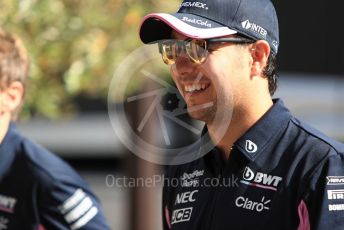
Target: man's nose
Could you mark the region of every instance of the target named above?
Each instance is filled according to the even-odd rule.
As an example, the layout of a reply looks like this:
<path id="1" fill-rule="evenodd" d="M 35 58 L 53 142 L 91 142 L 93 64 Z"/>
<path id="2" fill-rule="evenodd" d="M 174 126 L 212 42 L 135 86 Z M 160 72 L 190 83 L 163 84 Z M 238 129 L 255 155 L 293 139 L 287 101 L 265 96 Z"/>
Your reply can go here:
<path id="1" fill-rule="evenodd" d="M 184 75 L 189 75 L 195 71 L 197 67 L 197 64 L 191 61 L 189 57 L 183 51 L 178 57 L 176 60 L 175 65 L 176 71 L 177 71 L 179 75 L 183 76 Z"/>

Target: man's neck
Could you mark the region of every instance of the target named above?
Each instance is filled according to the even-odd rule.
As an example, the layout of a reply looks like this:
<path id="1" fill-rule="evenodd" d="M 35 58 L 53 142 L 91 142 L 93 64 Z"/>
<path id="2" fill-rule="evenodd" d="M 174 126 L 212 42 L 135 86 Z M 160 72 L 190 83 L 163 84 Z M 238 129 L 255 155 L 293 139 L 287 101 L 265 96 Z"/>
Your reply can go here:
<path id="1" fill-rule="evenodd" d="M 216 145 L 217 148 L 221 150 L 224 159 L 227 160 L 229 157 L 232 148 L 235 142 L 242 136 L 273 106 L 272 100 L 265 100 L 265 102 L 259 104 L 259 106 L 255 105 L 248 106 L 244 108 L 235 110 L 233 111 L 233 115 L 229 125 L 224 134 L 219 133 L 220 128 L 221 124 L 216 125 L 214 124 L 207 124 L 208 131 L 211 138 Z"/>

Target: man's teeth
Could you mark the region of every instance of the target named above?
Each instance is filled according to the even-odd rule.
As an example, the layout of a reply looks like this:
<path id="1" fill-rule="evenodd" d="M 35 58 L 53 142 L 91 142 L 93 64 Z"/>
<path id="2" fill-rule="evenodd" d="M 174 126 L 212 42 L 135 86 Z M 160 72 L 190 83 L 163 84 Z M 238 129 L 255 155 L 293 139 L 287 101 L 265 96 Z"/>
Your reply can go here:
<path id="1" fill-rule="evenodd" d="M 208 86 L 205 84 L 192 84 L 194 85 L 189 85 L 185 86 L 185 91 L 187 92 L 191 92 L 203 90 Z"/>

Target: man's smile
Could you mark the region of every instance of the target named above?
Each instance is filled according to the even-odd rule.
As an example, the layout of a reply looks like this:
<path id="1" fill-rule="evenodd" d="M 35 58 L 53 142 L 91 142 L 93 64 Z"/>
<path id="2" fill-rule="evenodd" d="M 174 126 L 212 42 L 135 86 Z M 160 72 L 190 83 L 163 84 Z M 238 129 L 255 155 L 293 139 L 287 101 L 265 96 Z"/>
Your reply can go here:
<path id="1" fill-rule="evenodd" d="M 197 83 L 193 84 L 184 85 L 184 90 L 186 93 L 190 93 L 203 91 L 208 88 L 210 84 L 206 84 Z"/>

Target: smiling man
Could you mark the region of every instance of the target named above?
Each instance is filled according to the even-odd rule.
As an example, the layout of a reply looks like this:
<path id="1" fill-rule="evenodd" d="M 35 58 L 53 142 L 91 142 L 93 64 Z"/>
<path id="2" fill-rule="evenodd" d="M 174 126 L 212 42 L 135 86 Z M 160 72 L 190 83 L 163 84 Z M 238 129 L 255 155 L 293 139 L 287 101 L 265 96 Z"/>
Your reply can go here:
<path id="1" fill-rule="evenodd" d="M 208 133 L 214 145 L 210 151 L 202 155 L 203 144 L 202 140 L 193 146 L 200 152 L 199 158 L 189 163 L 169 167 L 166 173 L 167 179 L 178 178 L 180 182 L 176 187 L 166 180 L 163 192 L 163 229 L 186 230 L 250 229 L 344 229 L 344 145 L 309 127 L 291 114 L 280 99 L 272 99 L 276 86 L 277 79 L 275 66 L 279 43 L 279 29 L 277 15 L 270 0 L 211 0 L 191 1 L 182 2 L 180 9 L 175 14 L 155 13 L 145 16 L 140 27 L 140 38 L 146 44 L 157 43 L 164 62 L 170 66 L 171 75 L 187 105 L 190 116 L 206 123 L 203 133 Z M 229 179 L 238 178 L 234 183 Z"/>

